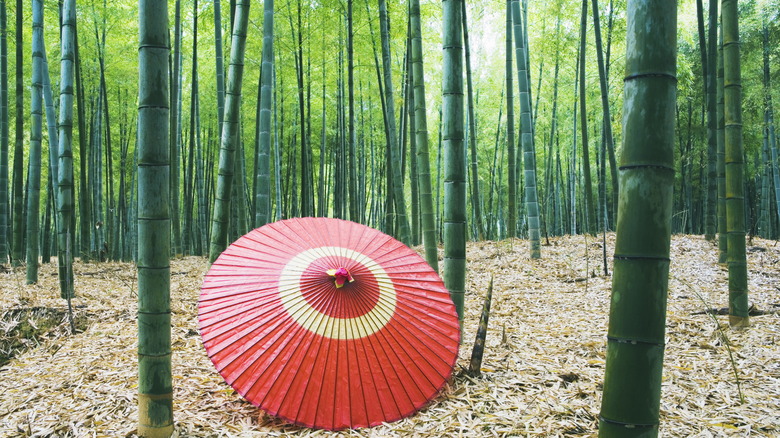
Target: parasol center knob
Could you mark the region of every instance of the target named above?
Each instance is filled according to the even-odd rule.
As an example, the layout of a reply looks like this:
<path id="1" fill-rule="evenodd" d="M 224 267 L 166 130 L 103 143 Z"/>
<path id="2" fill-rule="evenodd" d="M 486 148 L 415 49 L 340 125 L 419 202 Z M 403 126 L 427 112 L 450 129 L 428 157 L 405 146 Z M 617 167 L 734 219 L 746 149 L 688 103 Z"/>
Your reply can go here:
<path id="1" fill-rule="evenodd" d="M 343 267 L 340 267 L 336 269 L 331 269 L 327 271 L 327 274 L 335 279 L 334 281 L 336 288 L 340 288 L 344 286 L 348 282 L 353 282 L 354 279 L 347 269 Z"/>

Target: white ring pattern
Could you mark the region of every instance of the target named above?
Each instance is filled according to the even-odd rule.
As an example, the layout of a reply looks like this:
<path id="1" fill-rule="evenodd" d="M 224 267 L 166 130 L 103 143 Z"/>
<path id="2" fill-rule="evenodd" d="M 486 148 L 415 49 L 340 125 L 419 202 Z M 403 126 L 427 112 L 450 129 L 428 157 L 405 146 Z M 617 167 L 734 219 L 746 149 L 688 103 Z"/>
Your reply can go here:
<path id="1" fill-rule="evenodd" d="M 323 246 L 304 251 L 292 258 L 282 270 L 278 284 L 279 297 L 289 315 L 299 324 L 308 330 L 324 337 L 341 340 L 357 339 L 369 336 L 383 328 L 391 320 L 396 304 L 396 292 L 392 282 L 384 269 L 370 257 L 348 248 L 332 246 Z M 336 255 L 351 259 L 367 268 L 374 276 L 379 288 L 379 298 L 374 307 L 368 312 L 360 316 L 352 318 L 334 317 L 323 313 L 311 306 L 304 297 L 300 285 L 301 277 L 310 264 L 317 259 Z"/>

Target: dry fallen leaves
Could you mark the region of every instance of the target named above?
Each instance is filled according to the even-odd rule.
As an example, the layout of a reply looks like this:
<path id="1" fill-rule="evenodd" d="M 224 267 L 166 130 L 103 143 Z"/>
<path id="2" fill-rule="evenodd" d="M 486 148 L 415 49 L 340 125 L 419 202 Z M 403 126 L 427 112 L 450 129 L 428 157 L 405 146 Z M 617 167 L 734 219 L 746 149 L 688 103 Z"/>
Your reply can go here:
<path id="1" fill-rule="evenodd" d="M 175 434 L 180 437 L 323 436 L 596 436 L 605 358 L 605 339 L 611 279 L 603 276 L 602 241 L 578 235 L 550 239 L 541 260 L 529 260 L 526 240 L 468 243 L 468 294 L 460 366 L 467 366 L 485 289 L 491 275 L 495 277 L 494 300 L 481 378 L 469 378 L 462 371 L 428 407 L 410 418 L 368 429 L 330 433 L 291 426 L 270 417 L 240 398 L 218 375 L 205 354 L 197 332 L 197 298 L 207 262 L 195 256 L 172 261 L 172 286 Z M 741 404 L 726 346 L 712 315 L 693 313 L 713 308 L 727 306 L 727 271 L 716 263 L 717 247 L 698 236 L 674 236 L 667 320 L 667 342 L 663 386 L 661 435 L 680 437 L 741 436 L 780 437 L 780 315 L 780 248 L 776 242 L 755 239 L 748 255 L 750 274 L 750 299 L 757 309 L 771 312 L 752 318 L 752 328 L 738 331 L 729 330 L 726 316 L 716 316 L 730 343 L 746 402 Z M 0 369 L 0 436 L 118 437 L 134 435 L 136 416 L 136 284 L 133 264 L 76 264 L 75 312 L 89 321 L 85 331 L 72 336 L 59 329 Z M 0 316 L 14 309 L 44 307 L 63 311 L 67 305 L 59 297 L 55 266 L 44 265 L 37 285 L 24 285 L 24 270 L 0 273 Z M 615 236 L 607 235 L 607 253 L 611 255 Z M 3 321 L 0 333 L 14 322 Z"/>

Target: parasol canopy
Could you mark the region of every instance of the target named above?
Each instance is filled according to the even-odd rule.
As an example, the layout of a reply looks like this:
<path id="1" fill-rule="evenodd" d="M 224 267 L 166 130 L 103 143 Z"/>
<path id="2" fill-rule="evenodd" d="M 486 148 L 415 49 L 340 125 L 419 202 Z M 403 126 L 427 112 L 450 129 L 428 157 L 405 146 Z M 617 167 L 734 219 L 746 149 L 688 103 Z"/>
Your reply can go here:
<path id="1" fill-rule="evenodd" d="M 295 218 L 268 224 L 239 238 L 218 257 L 205 277 L 199 301 L 199 327 L 206 351 L 220 374 L 241 395 L 270 414 L 299 425 L 333 430 L 371 426 L 404 418 L 419 410 L 438 394 L 451 375 L 457 357 L 460 338 L 458 318 L 448 292 L 439 277 L 419 255 L 390 236 L 360 224 L 338 219 L 318 218 Z"/>

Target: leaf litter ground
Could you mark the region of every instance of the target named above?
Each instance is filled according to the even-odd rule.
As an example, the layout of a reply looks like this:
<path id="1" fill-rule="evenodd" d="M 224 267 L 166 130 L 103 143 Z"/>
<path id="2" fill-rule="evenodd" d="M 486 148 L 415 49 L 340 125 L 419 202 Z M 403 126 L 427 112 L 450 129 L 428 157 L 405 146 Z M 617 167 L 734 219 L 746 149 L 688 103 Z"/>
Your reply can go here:
<path id="1" fill-rule="evenodd" d="M 288 436 L 461 436 L 596 437 L 605 359 L 605 345 L 611 278 L 603 273 L 602 240 L 577 235 L 551 239 L 542 249 L 542 260 L 529 260 L 527 241 L 473 242 L 468 245 L 467 303 L 459 365 L 450 384 L 429 406 L 410 418 L 372 428 L 333 433 L 290 426 L 263 413 L 236 394 L 216 372 L 205 353 L 197 331 L 197 300 L 201 281 L 208 267 L 204 258 L 189 257 L 173 260 L 171 271 L 175 437 Z M 136 274 L 132 263 L 75 263 L 77 297 L 72 302 L 80 330 L 69 336 L 65 301 L 59 298 L 55 265 L 42 265 L 38 285 L 25 285 L 24 269 L 0 272 L 0 346 L 15 357 L 0 369 L 0 437 L 113 437 L 134 436 L 137 416 L 136 337 Z M 750 301 L 758 313 L 747 330 L 730 330 L 726 316 L 704 311 L 727 306 L 727 269 L 717 264 L 717 247 L 700 236 L 673 236 L 661 409 L 661 435 L 672 437 L 780 437 L 780 256 L 780 244 L 755 238 L 748 252 Z M 495 277 L 493 305 L 481 377 L 468 377 L 462 370 L 468 363 L 484 295 L 491 276 Z M 24 324 L 35 326 L 38 314 L 60 318 L 51 327 L 14 345 L 6 341 Z M 614 234 L 607 234 L 607 255 L 613 252 Z M 735 378 L 735 368 L 740 382 L 743 402 Z"/>

